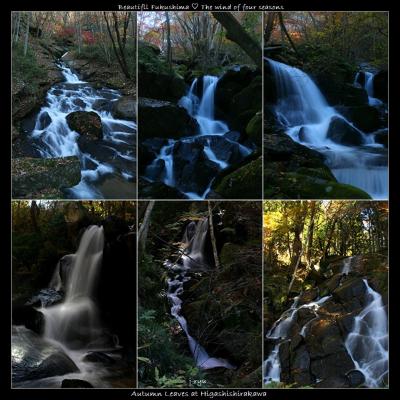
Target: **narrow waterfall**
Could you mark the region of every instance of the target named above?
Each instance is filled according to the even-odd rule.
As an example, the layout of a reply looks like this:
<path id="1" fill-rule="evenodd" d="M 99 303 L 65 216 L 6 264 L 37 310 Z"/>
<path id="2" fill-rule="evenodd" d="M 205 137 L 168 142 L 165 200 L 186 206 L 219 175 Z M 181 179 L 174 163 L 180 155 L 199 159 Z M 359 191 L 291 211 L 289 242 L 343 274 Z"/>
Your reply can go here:
<path id="1" fill-rule="evenodd" d="M 375 291 L 369 286 L 368 281 L 364 279 L 367 290 L 367 304 L 361 312 L 354 319 L 353 331 L 347 337 L 345 343 L 345 347 L 353 360 L 357 369 L 362 372 L 365 377 L 366 386 L 371 387 L 381 387 L 388 373 L 388 323 L 386 311 L 380 294 Z"/>
<path id="2" fill-rule="evenodd" d="M 280 382 L 280 378 L 281 368 L 279 354 L 279 348 L 282 342 L 287 339 L 294 322 L 296 322 L 297 314 L 300 309 L 308 308 L 314 313 L 315 318 L 311 320 L 305 325 L 299 335 L 305 337 L 306 329 L 309 323 L 319 317 L 317 312 L 321 305 L 331 298 L 331 296 L 325 296 L 317 301 L 313 301 L 309 303 L 298 306 L 299 296 L 296 296 L 290 308 L 284 312 L 278 320 L 274 324 L 270 330 L 266 335 L 266 338 L 277 342 L 266 361 L 264 363 L 264 383 L 267 384 L 271 382 Z"/>
<path id="3" fill-rule="evenodd" d="M 65 63 L 58 63 L 66 82 L 55 85 L 48 91 L 45 104 L 38 113 L 34 126 L 29 133 L 33 146 L 43 158 L 75 156 L 79 157 L 81 164 L 81 181 L 78 185 L 67 189 L 67 196 L 73 198 L 105 198 L 102 187 L 105 180 L 110 179 L 120 184 L 121 190 L 116 186 L 113 198 L 126 198 L 125 189 L 121 188 L 132 180 L 135 169 L 135 156 L 133 148 L 136 126 L 135 122 L 114 118 L 111 113 L 112 104 L 121 97 L 120 93 L 116 90 L 106 88 L 96 89 L 86 82 L 80 80 L 78 76 Z M 78 141 L 81 135 L 69 128 L 66 118 L 68 114 L 76 111 L 95 112 L 100 116 L 103 129 L 103 136 L 94 146 L 90 139 L 82 138 L 84 142 Z"/>
<path id="4" fill-rule="evenodd" d="M 374 97 L 374 86 L 373 88 L 374 80 L 374 74 L 371 72 L 367 71 L 363 71 L 364 77 L 364 85 L 362 85 L 366 91 L 368 95 L 368 97 L 369 105 L 377 107 L 382 105 L 382 101 L 379 99 Z M 357 72 L 355 79 L 354 84 L 359 84 L 359 82 L 360 72 Z"/>
<path id="5" fill-rule="evenodd" d="M 174 277 L 168 279 L 168 291 L 167 296 L 171 305 L 171 314 L 179 323 L 186 335 L 188 340 L 188 344 L 196 364 L 199 368 L 205 370 L 215 368 L 219 368 L 236 369 L 229 361 L 220 358 L 210 357 L 205 349 L 191 334 L 186 319 L 181 315 L 182 301 L 179 296 L 184 292 L 184 284 L 191 279 L 187 274 L 189 272 L 203 269 L 207 266 L 204 254 L 204 250 L 208 228 L 208 219 L 204 218 L 196 223 L 193 221 L 188 224 L 184 233 L 182 241 L 182 256 L 176 264 L 166 261 L 164 265 L 168 268 L 170 275 Z"/>
<path id="6" fill-rule="evenodd" d="M 384 146 L 375 142 L 373 133 L 367 135 L 358 129 L 332 107 L 329 106 L 321 92 L 309 76 L 301 70 L 273 60 L 267 59 L 275 78 L 278 98 L 275 108 L 275 113 L 279 122 L 285 127 L 286 132 L 293 140 L 319 152 L 325 156 L 327 165 L 339 182 L 352 185 L 366 191 L 373 199 L 380 199 L 387 198 L 388 192 L 388 174 L 387 165 L 382 165 L 382 157 L 378 150 Z M 361 142 L 359 146 L 344 145 L 336 142 L 327 136 L 333 118 L 341 120 L 344 125 L 348 125 L 357 132 Z"/>
<path id="7" fill-rule="evenodd" d="M 77 251 L 71 265 L 65 287 L 65 300 L 60 304 L 48 307 L 43 307 L 39 310 L 44 314 L 45 320 L 45 331 L 44 335 L 47 339 L 51 339 L 61 343 L 64 347 L 75 349 L 84 348 L 93 340 L 99 336 L 101 328 L 98 316 L 98 310 L 93 298 L 97 282 L 101 268 L 104 242 L 104 237 L 103 228 L 94 225 L 87 228 L 82 237 Z M 60 272 L 60 262 L 55 272 Z M 59 285 L 58 280 L 55 284 Z M 52 282 L 54 285 L 54 277 Z"/>
<path id="8" fill-rule="evenodd" d="M 187 198 L 196 199 L 205 199 L 210 192 L 212 183 L 219 172 L 236 162 L 240 162 L 254 151 L 251 148 L 239 143 L 239 137 L 229 136 L 229 126 L 223 121 L 215 120 L 215 93 L 219 79 L 215 76 L 206 75 L 201 78 L 194 79 L 186 95 L 179 100 L 178 105 L 186 109 L 189 115 L 197 121 L 199 127 L 197 132 L 193 132 L 194 135 L 177 140 L 169 139 L 152 162 L 146 169 L 144 177 L 151 182 L 160 181 L 168 186 L 176 188 Z M 188 182 L 182 178 L 182 168 L 175 161 L 181 144 L 185 145 L 190 153 L 191 146 L 201 145 L 203 149 L 199 161 L 208 160 L 213 167 L 214 171 L 207 182 L 199 184 L 197 190 L 188 189 Z M 199 91 L 201 85 L 201 96 L 196 95 Z M 190 156 L 179 154 L 179 157 Z"/>

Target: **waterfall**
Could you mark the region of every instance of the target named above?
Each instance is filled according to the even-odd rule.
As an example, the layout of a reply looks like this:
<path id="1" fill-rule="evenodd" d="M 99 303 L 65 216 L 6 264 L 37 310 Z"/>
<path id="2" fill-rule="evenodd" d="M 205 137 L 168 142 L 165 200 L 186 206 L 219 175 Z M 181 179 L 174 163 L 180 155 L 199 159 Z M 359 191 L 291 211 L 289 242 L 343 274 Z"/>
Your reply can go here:
<path id="1" fill-rule="evenodd" d="M 111 179 L 130 180 L 134 169 L 135 154 L 133 148 L 136 126 L 135 122 L 118 119 L 114 118 L 110 112 L 112 104 L 121 97 L 117 90 L 103 88 L 95 89 L 82 80 L 68 67 L 63 63 L 58 64 L 65 79 L 65 82 L 53 86 L 47 93 L 46 102 L 37 115 L 35 124 L 29 135 L 35 148 L 43 158 L 75 156 L 79 157 L 81 164 L 81 183 L 67 190 L 69 198 L 104 198 L 100 188 L 102 182 L 107 178 Z M 89 143 L 84 143 L 84 147 L 78 144 L 79 134 L 69 128 L 66 118 L 68 114 L 77 111 L 94 112 L 99 115 L 103 128 L 103 136 L 101 142 L 94 146 Z M 115 194 L 112 198 L 121 198 L 125 195 L 119 192 Z M 119 165 L 118 170 L 114 165 Z"/>
<path id="2" fill-rule="evenodd" d="M 215 76 L 205 75 L 202 79 L 203 83 L 202 96 L 200 100 L 195 93 L 198 83 L 198 78 L 195 78 L 187 94 L 181 98 L 178 104 L 185 108 L 192 117 L 195 118 L 199 125 L 201 135 L 222 135 L 230 130 L 229 129 L 228 125 L 221 121 L 215 119 L 215 92 L 219 78 Z"/>
<path id="3" fill-rule="evenodd" d="M 94 301 L 95 290 L 102 262 L 104 239 L 103 228 L 94 225 L 87 228 L 82 237 L 71 267 L 66 284 L 64 301 L 60 304 L 48 307 L 43 307 L 40 311 L 44 314 L 45 320 L 45 338 L 54 340 L 69 348 L 81 348 L 97 337 L 101 328 L 99 323 L 97 307 Z M 58 264 L 58 273 L 60 264 Z"/>
<path id="4" fill-rule="evenodd" d="M 208 218 L 204 218 L 196 223 L 193 221 L 188 224 L 184 233 L 182 241 L 182 251 L 184 252 L 179 263 L 172 264 L 167 260 L 165 264 L 169 271 L 174 277 L 173 279 L 168 279 L 168 291 L 167 296 L 171 304 L 171 314 L 179 323 L 186 335 L 190 349 L 196 364 L 202 370 L 216 368 L 236 369 L 228 360 L 220 358 L 210 357 L 204 347 L 200 345 L 196 339 L 190 334 L 188 325 L 186 319 L 181 315 L 182 301 L 179 296 L 184 292 L 183 284 L 191 279 L 186 275 L 191 270 L 198 270 L 206 267 L 206 262 L 204 254 L 204 250 L 208 228 Z"/>
<path id="5" fill-rule="evenodd" d="M 280 382 L 280 376 L 281 368 L 279 354 L 279 348 L 281 343 L 288 338 L 289 334 L 294 322 L 296 321 L 298 310 L 305 308 L 311 309 L 314 312 L 315 318 L 309 321 L 303 328 L 303 330 L 299 333 L 304 337 L 306 328 L 310 322 L 318 318 L 317 312 L 321 305 L 331 298 L 331 296 L 325 296 L 316 301 L 312 301 L 306 304 L 298 306 L 300 296 L 296 296 L 290 308 L 284 312 L 278 320 L 274 323 L 272 327 L 266 335 L 267 339 L 277 340 L 278 342 L 274 347 L 269 356 L 264 363 L 264 383 L 267 384 L 271 382 Z"/>
<path id="6" fill-rule="evenodd" d="M 388 375 L 388 324 L 386 312 L 381 295 L 375 291 L 369 286 L 368 281 L 364 279 L 364 283 L 367 289 L 367 304 L 364 308 L 354 319 L 353 329 L 346 338 L 345 346 L 357 369 L 362 372 L 365 377 L 365 384 L 369 387 L 382 387 L 384 378 Z"/>
<path id="7" fill-rule="evenodd" d="M 344 259 L 343 266 L 341 272 L 343 274 L 348 275 L 351 270 L 351 266 L 354 256 L 350 256 L 352 257 L 347 257 Z"/>
<path id="8" fill-rule="evenodd" d="M 373 88 L 374 80 L 374 74 L 371 72 L 367 71 L 363 71 L 364 75 L 364 84 L 363 86 L 366 91 L 368 95 L 368 101 L 370 106 L 380 107 L 383 104 L 381 100 L 377 98 L 374 97 L 374 86 Z M 354 83 L 359 85 L 358 81 L 360 76 L 360 72 L 357 72 Z"/>
<path id="9" fill-rule="evenodd" d="M 227 144 L 228 152 L 230 148 L 237 147 L 238 158 L 242 160 L 250 154 L 254 150 L 239 143 L 239 138 L 233 140 L 227 136 L 223 136 L 229 132 L 229 127 L 225 122 L 215 119 L 215 93 L 219 79 L 215 76 L 206 75 L 201 78 L 195 78 L 192 83 L 187 93 L 179 100 L 178 105 L 186 109 L 189 115 L 197 121 L 199 128 L 199 132 L 193 132 L 194 135 L 177 140 L 169 139 L 166 144 L 162 147 L 152 162 L 146 167 L 145 174 L 146 179 L 151 182 L 161 181 L 166 185 L 178 189 L 186 198 L 195 199 L 205 199 L 211 189 L 211 185 L 215 177 L 214 175 L 206 186 L 202 186 L 196 191 L 192 190 L 188 190 L 179 178 L 182 170 L 175 167 L 174 158 L 176 149 L 180 143 L 191 144 L 200 143 L 203 147 L 202 155 L 215 165 L 216 173 L 225 169 L 231 165 L 229 153 L 225 153 L 224 144 Z M 202 94 L 200 98 L 197 96 L 199 86 L 202 82 Z M 219 141 L 215 141 L 218 137 Z"/>
<path id="10" fill-rule="evenodd" d="M 293 140 L 319 152 L 325 155 L 327 165 L 335 176 L 338 181 L 362 189 L 375 199 L 387 198 L 388 190 L 388 176 L 387 165 L 381 166 L 380 155 L 376 149 L 384 147 L 375 143 L 373 134 L 366 135 L 329 105 L 317 86 L 307 74 L 296 68 L 267 58 L 275 78 L 278 98 L 274 111 L 278 120 L 285 128 L 286 132 Z M 331 121 L 334 117 L 339 119 L 357 131 L 363 143 L 359 146 L 350 146 L 336 143 L 327 136 Z"/>

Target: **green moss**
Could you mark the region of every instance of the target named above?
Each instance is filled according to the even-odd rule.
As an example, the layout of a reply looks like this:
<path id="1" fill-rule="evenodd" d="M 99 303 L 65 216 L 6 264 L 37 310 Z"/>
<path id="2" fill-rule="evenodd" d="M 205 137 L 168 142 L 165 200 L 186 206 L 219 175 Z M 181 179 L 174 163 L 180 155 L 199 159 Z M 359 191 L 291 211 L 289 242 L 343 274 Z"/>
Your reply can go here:
<path id="1" fill-rule="evenodd" d="M 214 190 L 224 198 L 239 199 L 256 199 L 261 198 L 262 163 L 261 157 L 241 167 L 235 171 L 225 176 Z"/>
<path id="2" fill-rule="evenodd" d="M 34 94 L 39 87 L 39 83 L 47 78 L 47 71 L 39 65 L 34 51 L 28 47 L 27 55 L 24 55 L 23 44 L 18 44 L 12 48 L 12 72 L 13 84 L 20 84 L 22 81 L 28 93 Z"/>
<path id="3" fill-rule="evenodd" d="M 336 182 L 332 180 L 327 180 L 327 172 L 320 169 L 301 168 L 301 173 L 288 172 L 290 173 L 277 173 L 272 170 L 266 170 L 264 186 L 264 198 L 284 198 L 321 199 L 327 198 L 334 199 L 370 199 L 370 196 L 364 191 L 353 186 Z"/>
<path id="4" fill-rule="evenodd" d="M 247 135 L 248 135 L 255 144 L 259 147 L 261 147 L 262 143 L 262 112 L 257 112 L 252 118 L 247 125 L 246 130 Z"/>

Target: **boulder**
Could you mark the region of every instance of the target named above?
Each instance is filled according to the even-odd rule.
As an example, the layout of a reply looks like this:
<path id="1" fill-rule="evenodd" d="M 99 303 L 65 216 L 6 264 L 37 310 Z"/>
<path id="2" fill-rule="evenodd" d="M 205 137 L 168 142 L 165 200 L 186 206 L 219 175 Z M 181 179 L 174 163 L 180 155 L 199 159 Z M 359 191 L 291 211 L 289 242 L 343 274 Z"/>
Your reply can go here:
<path id="1" fill-rule="evenodd" d="M 361 145 L 364 141 L 361 133 L 356 129 L 350 125 L 347 121 L 340 117 L 334 116 L 331 120 L 327 133 L 327 137 L 333 141 L 345 145 L 351 145 L 356 146 Z"/>
<path id="2" fill-rule="evenodd" d="M 381 144 L 383 144 L 385 148 L 388 148 L 388 129 L 381 129 L 374 133 L 375 142 Z"/>
<path id="3" fill-rule="evenodd" d="M 63 189 L 77 185 L 81 179 L 81 166 L 79 158 L 74 156 L 59 158 L 16 158 L 12 159 L 12 188 L 13 198 L 49 198 L 64 198 Z"/>
<path id="4" fill-rule="evenodd" d="M 223 177 L 215 181 L 213 185 L 213 190 L 223 198 L 238 199 L 260 199 L 262 196 L 261 190 L 262 174 L 262 158 L 260 157 L 249 162 L 244 161 L 243 165 L 236 166 L 232 169 L 227 169 Z"/>
<path id="5" fill-rule="evenodd" d="M 38 334 L 43 333 L 44 325 L 44 317 L 42 312 L 36 310 L 33 305 L 29 304 L 23 305 L 13 305 L 12 314 L 12 318 L 13 324 L 18 325 L 22 325 L 34 332 Z"/>
<path id="6" fill-rule="evenodd" d="M 350 387 L 359 387 L 363 385 L 365 381 L 365 377 L 363 373 L 361 371 L 357 370 L 353 370 L 349 372 L 346 375 L 349 381 Z"/>
<path id="7" fill-rule="evenodd" d="M 347 351 L 343 350 L 315 360 L 311 360 L 311 373 L 315 376 L 317 380 L 322 379 L 320 380 L 330 379 L 338 377 L 340 378 L 341 384 L 343 384 L 347 373 L 354 369 L 354 364 L 351 358 L 348 354 Z"/>
<path id="8" fill-rule="evenodd" d="M 83 357 L 82 361 L 87 362 L 104 364 L 111 365 L 115 363 L 115 360 L 104 352 L 96 351 L 92 351 L 94 352 L 90 352 Z"/>
<path id="9" fill-rule="evenodd" d="M 68 125 L 70 129 L 88 138 L 96 140 L 97 139 L 101 139 L 103 135 L 103 129 L 101 119 L 97 113 L 92 111 L 88 112 L 84 111 L 77 111 L 70 113 L 66 116 L 66 120 Z"/>
<path id="10" fill-rule="evenodd" d="M 321 317 L 311 322 L 305 338 L 306 344 L 311 358 L 314 359 L 324 357 L 328 355 L 335 354 L 344 350 L 343 339 L 340 330 L 335 321 Z"/>
<path id="11" fill-rule="evenodd" d="M 130 97 L 126 96 L 127 97 L 122 97 L 117 100 L 117 101 L 113 103 L 113 107 L 112 111 L 115 118 L 119 119 L 128 120 L 133 121 L 131 120 L 136 120 L 136 100 L 134 97 Z"/>
<path id="12" fill-rule="evenodd" d="M 138 105 L 138 133 L 141 142 L 149 138 L 168 138 L 177 139 L 182 137 L 195 135 L 198 131 L 198 126 L 197 121 L 190 116 L 185 109 L 170 102 L 146 98 L 140 98 Z"/>
<path id="13" fill-rule="evenodd" d="M 334 290 L 333 295 L 336 300 L 343 304 L 347 304 L 355 298 L 362 307 L 365 301 L 365 296 L 367 289 L 363 279 L 358 277 L 353 278 L 349 278 L 344 281 L 341 286 Z"/>
<path id="14" fill-rule="evenodd" d="M 69 356 L 56 346 L 44 340 L 39 336 L 33 332 L 25 328 L 13 327 L 12 342 L 12 380 L 16 383 L 29 380 L 33 380 L 62 375 L 70 373 L 79 372 L 78 368 Z"/>
<path id="15" fill-rule="evenodd" d="M 374 132 L 382 126 L 381 116 L 379 110 L 375 107 L 367 105 L 357 106 L 350 107 L 340 106 L 336 107 L 337 111 L 347 119 L 353 123 L 357 128 L 366 133 Z"/>
<path id="16" fill-rule="evenodd" d="M 178 189 L 168 186 L 161 182 L 150 182 L 146 181 L 142 178 L 139 178 L 138 187 L 139 185 L 139 198 L 142 199 L 184 199 L 185 197 Z"/>
<path id="17" fill-rule="evenodd" d="M 26 302 L 26 305 L 36 307 L 47 307 L 58 303 L 62 301 L 63 297 L 61 293 L 54 289 L 50 288 L 48 288 L 40 290 L 38 294 L 33 296 L 33 297 Z"/>
<path id="18" fill-rule="evenodd" d="M 381 70 L 376 73 L 373 80 L 374 97 L 375 97 L 386 103 L 387 103 L 388 99 L 388 71 L 386 70 Z"/>
<path id="19" fill-rule="evenodd" d="M 61 384 L 61 388 L 93 388 L 94 386 L 90 383 L 87 381 L 79 379 L 64 379 Z"/>

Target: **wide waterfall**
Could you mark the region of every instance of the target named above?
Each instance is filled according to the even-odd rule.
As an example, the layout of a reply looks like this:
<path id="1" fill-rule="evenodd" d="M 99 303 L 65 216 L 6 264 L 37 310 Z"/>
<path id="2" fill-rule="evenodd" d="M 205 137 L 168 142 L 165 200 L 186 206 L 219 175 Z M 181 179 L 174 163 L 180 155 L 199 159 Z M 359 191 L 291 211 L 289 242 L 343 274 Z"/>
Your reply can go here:
<path id="1" fill-rule="evenodd" d="M 74 156 L 79 157 L 81 164 L 81 182 L 76 186 L 66 189 L 66 197 L 77 198 L 132 198 L 133 182 L 135 167 L 134 141 L 136 129 L 136 122 L 114 118 L 111 112 L 112 106 L 121 96 L 117 90 L 105 88 L 95 89 L 89 84 L 83 81 L 63 62 L 59 66 L 66 82 L 55 85 L 48 91 L 45 104 L 40 110 L 32 127 L 28 127 L 29 135 L 33 146 L 42 158 L 48 158 Z M 77 111 L 94 112 L 100 116 L 103 129 L 103 137 L 95 142 L 88 140 L 69 128 L 66 118 L 69 113 Z"/>
<path id="2" fill-rule="evenodd" d="M 239 134 L 230 135 L 229 126 L 223 121 L 215 119 L 215 94 L 219 77 L 206 75 L 201 78 L 194 79 L 186 95 L 179 100 L 178 105 L 186 109 L 189 115 L 198 122 L 198 132 L 193 132 L 193 136 L 185 137 L 178 140 L 169 139 L 167 143 L 160 149 L 159 153 L 151 164 L 146 167 L 145 178 L 151 182 L 160 181 L 169 186 L 178 189 L 185 197 L 193 199 L 205 199 L 209 193 L 216 175 L 222 170 L 234 163 L 239 162 L 252 153 L 253 149 L 239 143 Z M 175 159 L 182 143 L 191 153 L 191 148 L 202 147 L 202 153 L 201 160 L 207 159 L 213 166 L 214 171 L 208 182 L 199 184 L 196 190 L 191 189 L 193 182 L 189 185 L 182 177 L 182 168 L 176 165 Z M 190 154 L 185 154 L 185 156 L 190 158 Z M 200 91 L 201 97 L 197 96 Z"/>
<path id="3" fill-rule="evenodd" d="M 383 387 L 388 373 L 388 328 L 387 311 L 380 294 L 371 288 L 366 278 L 359 280 L 360 286 L 365 285 L 365 292 L 360 299 L 363 308 L 354 316 L 349 328 L 348 334 L 342 339 L 344 344 L 341 344 L 354 364 L 353 369 L 361 372 L 364 380 L 363 385 L 367 387 Z M 335 300 L 335 292 L 322 297 L 318 297 L 312 301 L 304 304 L 300 303 L 301 295 L 295 297 L 291 307 L 283 313 L 266 334 L 266 338 L 270 343 L 271 348 L 268 356 L 264 362 L 264 383 L 281 382 L 281 361 L 280 346 L 287 340 L 293 341 L 297 331 L 306 343 L 311 343 L 310 330 L 314 322 L 323 325 L 327 322 L 326 317 L 326 310 L 321 312 L 320 308 Z M 338 288 L 345 284 L 356 265 L 355 257 L 347 257 L 343 261 L 338 278 Z M 303 322 L 300 330 L 299 320 L 305 317 L 299 314 L 300 310 L 306 311 L 309 316 Z M 347 370 L 343 370 L 343 374 L 349 373 L 352 369 Z"/>
<path id="4" fill-rule="evenodd" d="M 45 337 L 59 342 L 68 348 L 81 348 L 87 346 L 90 342 L 98 337 L 100 333 L 101 327 L 98 317 L 97 307 L 94 301 L 95 289 L 101 267 L 104 242 L 104 238 L 103 227 L 93 226 L 88 227 L 83 235 L 78 249 L 66 275 L 67 279 L 65 283 L 65 298 L 62 303 L 49 307 L 44 307 L 41 309 L 45 318 Z"/>
<path id="5" fill-rule="evenodd" d="M 202 369 L 222 368 L 235 369 L 235 367 L 227 360 L 220 358 L 211 357 L 207 352 L 191 334 L 186 319 L 181 315 L 182 301 L 179 296 L 184 292 L 184 284 L 191 279 L 186 274 L 191 271 L 200 271 L 208 268 L 204 253 L 206 238 L 208 230 L 208 219 L 205 218 L 197 222 L 191 221 L 186 228 L 182 241 L 182 255 L 177 263 L 172 263 L 168 260 L 165 264 L 173 278 L 168 278 L 168 292 L 167 296 L 171 304 L 171 314 L 179 323 L 187 337 L 190 350 L 197 366 Z"/>
<path id="6" fill-rule="evenodd" d="M 352 185 L 366 191 L 373 199 L 383 199 L 388 197 L 388 175 L 387 162 L 382 161 L 382 154 L 383 145 L 374 142 L 374 133 L 366 134 L 358 129 L 332 107 L 330 107 L 318 87 L 307 74 L 297 68 L 269 59 L 270 66 L 275 78 L 278 98 L 275 108 L 275 112 L 278 120 L 285 128 L 287 134 L 294 140 L 323 154 L 326 159 L 326 163 L 339 182 Z M 361 143 L 359 147 L 335 142 L 327 134 L 331 123 L 334 118 L 349 126 L 358 133 Z"/>

